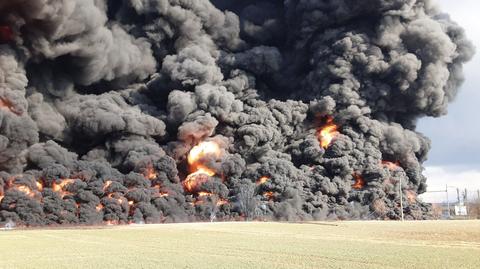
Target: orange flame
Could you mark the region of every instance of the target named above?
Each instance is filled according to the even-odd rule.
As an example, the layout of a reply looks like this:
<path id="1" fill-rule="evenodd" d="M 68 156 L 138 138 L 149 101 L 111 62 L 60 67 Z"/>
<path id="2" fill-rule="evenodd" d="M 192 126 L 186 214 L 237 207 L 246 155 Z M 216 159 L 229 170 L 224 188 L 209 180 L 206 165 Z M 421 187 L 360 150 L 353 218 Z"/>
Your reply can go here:
<path id="1" fill-rule="evenodd" d="M 56 192 L 62 191 L 63 188 L 68 185 L 74 183 L 74 179 L 64 179 L 59 183 L 53 182 L 52 187 L 52 189 Z"/>
<path id="2" fill-rule="evenodd" d="M 158 191 L 158 197 L 165 197 L 169 196 L 169 195 L 168 191 L 161 191 L 160 188 L 161 188 L 160 185 L 156 185 L 152 187 L 152 188 L 156 190 L 157 193 Z"/>
<path id="3" fill-rule="evenodd" d="M 191 149 L 187 158 L 188 162 L 192 171 L 195 171 L 200 169 L 205 167 L 198 167 L 199 164 L 198 164 L 201 159 L 207 156 L 212 156 L 218 159 L 221 155 L 221 150 L 218 144 L 212 141 L 205 141 L 207 142 L 202 142 L 200 143 L 196 146 Z"/>
<path id="4" fill-rule="evenodd" d="M 400 163 L 398 161 L 394 162 L 388 161 L 382 161 L 381 163 L 382 165 L 390 170 L 396 170 L 400 168 Z"/>
<path id="5" fill-rule="evenodd" d="M 339 135 L 338 128 L 338 127 L 334 122 L 334 120 L 332 116 L 327 116 L 326 118 L 326 122 L 322 127 L 321 126 L 317 132 L 317 136 L 319 140 L 321 145 L 324 149 L 328 148 L 331 143 L 332 143 L 333 139 Z"/>
<path id="6" fill-rule="evenodd" d="M 118 197 L 118 194 L 117 197 L 119 198 L 113 198 L 114 195 L 113 194 L 109 194 L 108 197 L 116 200 L 117 203 L 122 204 L 123 204 L 125 198 L 121 197 Z"/>
<path id="7" fill-rule="evenodd" d="M 52 187 L 53 191 L 59 193 L 62 198 L 67 195 L 71 195 L 72 193 L 63 190 L 65 186 L 74 183 L 74 179 L 64 179 L 59 183 L 53 182 Z"/>
<path id="8" fill-rule="evenodd" d="M 96 211 L 99 212 L 104 208 L 103 204 L 98 204 L 96 207 Z"/>
<path id="9" fill-rule="evenodd" d="M 128 201 L 128 205 L 130 206 L 134 205 L 134 201 Z"/>
<path id="10" fill-rule="evenodd" d="M 156 179 L 158 175 L 157 174 L 155 170 L 151 164 L 149 164 L 145 170 L 144 173 L 145 178 L 149 179 L 150 180 Z"/>
<path id="11" fill-rule="evenodd" d="M 209 197 L 213 195 L 213 193 L 207 192 L 198 192 L 198 196 L 201 197 Z"/>
<path id="12" fill-rule="evenodd" d="M 212 176 L 216 174 L 208 170 L 201 169 L 187 176 L 187 177 L 183 183 L 185 190 L 191 193 L 192 193 L 202 184 L 208 181 L 210 176 Z"/>
<path id="13" fill-rule="evenodd" d="M 218 206 L 229 204 L 229 201 L 225 199 L 219 199 L 216 203 L 217 207 Z"/>
<path id="14" fill-rule="evenodd" d="M 352 187 L 357 190 L 364 188 L 365 184 L 365 182 L 363 178 L 358 174 L 354 174 L 353 176 L 355 180 L 354 185 L 353 183 Z"/>
<path id="15" fill-rule="evenodd" d="M 274 198 L 274 192 L 270 191 L 268 191 L 264 193 L 263 196 L 269 199 L 270 200 Z"/>
<path id="16" fill-rule="evenodd" d="M 40 180 L 36 181 L 35 182 L 35 188 L 31 188 L 30 186 L 19 184 L 14 183 L 14 182 L 18 177 L 22 177 L 24 175 L 18 175 L 9 177 L 6 181 L 5 189 L 1 189 L 0 192 L 0 202 L 4 199 L 5 195 L 4 196 L 4 191 L 9 189 L 13 189 L 17 191 L 21 192 L 30 197 L 33 198 L 38 194 L 43 191 L 43 184 Z M 38 200 L 41 200 L 41 197 L 37 197 Z"/>
<path id="17" fill-rule="evenodd" d="M 105 182 L 103 188 L 103 192 L 107 192 L 106 191 L 108 188 L 112 183 L 112 182 L 113 181 L 109 180 Z"/>
<path id="18" fill-rule="evenodd" d="M 0 108 L 5 109 L 19 116 L 22 114 L 15 108 L 15 107 L 11 101 L 6 99 L 2 97 L 0 97 Z"/>
<path id="19" fill-rule="evenodd" d="M 257 185 L 261 185 L 265 183 L 269 180 L 270 180 L 270 177 L 268 176 L 263 176 L 259 179 L 258 179 L 256 183 Z"/>
<path id="20" fill-rule="evenodd" d="M 196 201 L 190 204 L 194 205 L 198 205 L 203 204 L 207 201 L 212 201 L 217 206 L 219 206 L 229 204 L 229 201 L 226 199 L 218 197 L 217 194 L 212 193 L 210 192 L 202 191 L 197 193 L 198 196 Z M 213 198 L 208 198 L 211 197 Z"/>
<path id="21" fill-rule="evenodd" d="M 20 186 L 15 186 L 13 187 L 14 189 L 23 193 L 32 198 L 36 195 L 35 194 L 28 186 L 22 185 L 18 185 Z"/>
<path id="22" fill-rule="evenodd" d="M 37 188 L 40 192 L 43 191 L 43 184 L 39 181 L 37 181 L 36 184 Z"/>

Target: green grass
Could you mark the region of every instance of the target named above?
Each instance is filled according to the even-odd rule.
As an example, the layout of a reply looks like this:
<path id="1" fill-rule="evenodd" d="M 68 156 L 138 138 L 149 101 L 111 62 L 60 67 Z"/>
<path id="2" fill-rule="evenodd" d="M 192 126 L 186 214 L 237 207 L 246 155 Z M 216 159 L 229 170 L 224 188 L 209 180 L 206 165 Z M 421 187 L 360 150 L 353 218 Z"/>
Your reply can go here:
<path id="1" fill-rule="evenodd" d="M 269 268 L 412 268 L 480 268 L 480 221 L 429 221 L 425 222 L 344 222 L 320 223 L 206 223 L 124 226 L 93 229 L 62 229 L 0 231 L 0 268 L 193 268 Z"/>

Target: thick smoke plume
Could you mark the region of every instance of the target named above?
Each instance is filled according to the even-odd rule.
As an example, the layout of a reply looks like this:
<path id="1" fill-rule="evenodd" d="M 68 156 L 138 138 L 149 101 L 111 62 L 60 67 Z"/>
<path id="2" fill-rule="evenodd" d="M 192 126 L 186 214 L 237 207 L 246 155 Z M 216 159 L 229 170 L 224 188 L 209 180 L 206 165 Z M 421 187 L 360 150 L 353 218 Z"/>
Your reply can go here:
<path id="1" fill-rule="evenodd" d="M 427 189 L 422 164 L 426 159 L 430 144 L 429 139 L 415 131 L 417 120 L 423 116 L 444 116 L 462 81 L 462 65 L 472 57 L 474 51 L 463 30 L 429 0 L 344 0 L 340 1 L 266 0 L 18 0 L 0 1 L 0 222 L 12 221 L 24 225 L 79 224 L 261 219 L 294 220 L 343 219 L 396 219 L 400 217 L 399 197 L 403 196 L 404 212 L 408 219 L 430 218 L 430 208 L 416 197 Z"/>

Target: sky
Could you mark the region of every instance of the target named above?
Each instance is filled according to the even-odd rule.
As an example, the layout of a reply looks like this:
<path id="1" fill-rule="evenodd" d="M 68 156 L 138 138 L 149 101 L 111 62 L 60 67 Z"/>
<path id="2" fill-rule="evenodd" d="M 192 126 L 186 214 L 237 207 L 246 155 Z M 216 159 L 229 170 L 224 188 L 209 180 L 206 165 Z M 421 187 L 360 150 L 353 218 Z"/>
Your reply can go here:
<path id="1" fill-rule="evenodd" d="M 445 190 L 448 183 L 450 201 L 456 201 L 457 197 L 456 187 L 462 189 L 469 188 L 469 199 L 477 198 L 477 191 L 480 187 L 480 62 L 480 19 L 478 13 L 480 6 L 480 0 L 434 0 L 439 4 L 443 11 L 450 14 L 451 18 L 464 28 L 469 38 L 477 48 L 477 52 L 472 61 L 464 65 L 465 81 L 456 99 L 449 107 L 449 114 L 440 118 L 426 118 L 419 121 L 418 129 L 432 140 L 432 148 L 429 155 L 429 160 L 425 163 L 426 169 L 423 175 L 427 176 L 428 191 Z M 421 196 L 426 202 L 440 202 L 446 200 L 446 193 L 426 193 Z"/>

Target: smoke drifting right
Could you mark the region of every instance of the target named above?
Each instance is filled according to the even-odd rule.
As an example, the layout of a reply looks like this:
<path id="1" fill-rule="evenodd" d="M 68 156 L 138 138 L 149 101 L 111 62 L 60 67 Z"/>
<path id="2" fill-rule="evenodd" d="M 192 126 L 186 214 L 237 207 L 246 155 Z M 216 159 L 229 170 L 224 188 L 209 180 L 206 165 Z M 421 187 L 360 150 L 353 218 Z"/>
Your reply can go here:
<path id="1" fill-rule="evenodd" d="M 182 0 L 62 1 L 0 1 L 0 222 L 23 226 L 249 220 L 281 220 L 292 221 L 357 219 L 420 220 L 435 217 L 431 206 L 416 197 L 426 191 L 426 177 L 421 173 L 430 148 L 430 140 L 415 129 L 420 117 L 437 117 L 445 114 L 463 80 L 462 68 L 475 51 L 461 28 L 429 0 L 259 1 Z"/>

